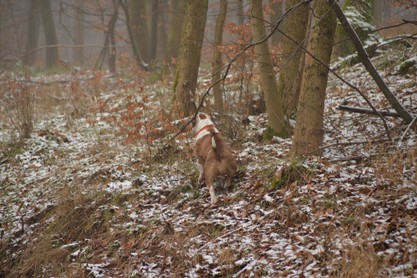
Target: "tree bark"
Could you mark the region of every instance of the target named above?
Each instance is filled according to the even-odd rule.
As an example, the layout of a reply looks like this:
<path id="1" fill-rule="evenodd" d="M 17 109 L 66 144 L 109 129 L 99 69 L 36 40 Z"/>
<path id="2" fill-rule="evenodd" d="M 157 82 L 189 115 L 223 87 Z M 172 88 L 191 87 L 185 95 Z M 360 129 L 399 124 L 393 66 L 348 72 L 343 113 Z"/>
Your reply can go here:
<path id="1" fill-rule="evenodd" d="M 96 63 L 96 67 L 101 69 L 107 56 L 108 58 L 108 63 L 110 72 L 115 73 L 116 71 L 116 54 L 115 27 L 116 22 L 118 18 L 118 12 L 119 6 L 121 2 L 116 0 L 112 0 L 113 8 L 113 13 L 107 24 L 104 21 L 104 14 L 102 14 L 102 23 L 107 25 L 107 27 L 104 31 L 104 40 L 103 47 L 99 55 L 99 57 Z"/>
<path id="2" fill-rule="evenodd" d="M 186 4 L 184 0 L 172 0 L 170 9 L 172 12 L 169 22 L 168 45 L 168 56 L 170 60 L 170 63 L 174 61 L 178 57 L 180 42 L 180 35 L 178 34 L 178 30 L 181 30 L 184 20 L 184 13 Z"/>
<path id="3" fill-rule="evenodd" d="M 284 23 L 284 28 L 283 32 L 298 43 L 295 43 L 287 38 L 283 37 L 283 58 L 281 59 L 280 66 L 281 71 L 279 76 L 278 87 L 279 92 L 283 97 L 283 106 L 285 112 L 285 116 L 289 119 L 295 111 L 298 101 L 301 84 L 301 80 L 304 62 L 304 54 L 300 45 L 306 44 L 305 40 L 306 38 L 309 13 L 309 5 L 303 5 L 296 9 L 285 18 Z M 288 0 L 287 3 L 289 7 L 291 7 L 299 3 L 299 0 Z"/>
<path id="4" fill-rule="evenodd" d="M 75 4 L 77 8 L 76 14 L 74 20 L 74 44 L 78 46 L 73 49 L 73 64 L 77 66 L 83 66 L 84 62 L 84 48 L 81 46 L 84 45 L 84 25 L 83 0 L 77 0 Z"/>
<path id="5" fill-rule="evenodd" d="M 158 13 L 159 7 L 159 1 L 157 0 L 152 0 L 152 15 L 151 24 L 150 45 L 150 62 L 152 63 L 155 61 L 156 57 L 157 42 L 158 34 L 158 19 L 159 11 Z"/>
<path id="6" fill-rule="evenodd" d="M 309 155 L 321 155 L 322 151 L 320 147 L 323 141 L 323 123 L 324 103 L 328 74 L 328 68 L 322 65 L 310 56 L 307 56 L 302 80 L 300 97 L 297 112 L 297 122 L 293 139 L 292 152 L 292 156 Z M 314 26 L 308 44 L 308 51 L 325 64 L 329 66 L 332 49 L 336 24 L 336 17 L 329 4 L 328 0 L 317 0 L 313 2 Z"/>
<path id="7" fill-rule="evenodd" d="M 185 18 L 181 34 L 181 39 L 178 63 L 176 75 L 174 83 L 174 101 L 173 114 L 177 116 L 188 116 L 195 112 L 196 108 L 195 103 L 195 93 L 199 67 L 203 39 L 208 5 L 208 0 L 188 0 L 186 4 Z"/>
<path id="8" fill-rule="evenodd" d="M 145 18 L 146 11 L 145 4 L 144 0 L 129 0 L 128 3 L 129 24 L 130 30 L 132 37 L 132 45 L 136 48 L 139 55 L 140 55 L 141 59 L 145 64 L 149 64 L 149 35 L 147 25 Z"/>
<path id="9" fill-rule="evenodd" d="M 268 118 L 268 125 L 271 130 L 272 128 L 273 133 L 281 137 L 287 137 L 288 135 L 285 125 L 285 119 L 281 100 L 282 98 L 278 90 L 275 78 L 275 72 L 272 65 L 267 42 L 255 45 L 255 51 L 257 62 L 259 66 L 262 90 L 263 90 Z M 253 38 L 255 42 L 263 39 L 266 33 L 264 24 L 262 4 L 262 0 L 252 0 L 251 13 L 252 18 L 251 23 Z"/>
<path id="10" fill-rule="evenodd" d="M 52 67 L 58 65 L 59 57 L 58 48 L 53 46 L 58 44 L 54 21 L 51 8 L 51 4 L 50 0 L 41 0 L 41 13 L 44 33 L 45 37 L 46 52 L 45 63 L 47 68 Z"/>
<path id="11" fill-rule="evenodd" d="M 332 8 L 340 22 L 347 32 L 355 47 L 358 53 L 359 58 L 367 70 L 375 81 L 382 92 L 392 106 L 395 110 L 408 125 L 413 119 L 411 115 L 399 102 L 395 96 L 389 89 L 388 87 L 376 70 L 369 58 L 369 57 L 366 51 L 363 47 L 360 40 L 356 34 L 354 30 L 348 22 L 339 5 L 334 0 L 330 0 Z"/>
<path id="12" fill-rule="evenodd" d="M 110 48 L 109 46 L 109 68 L 110 72 L 115 73 L 116 71 L 116 55 L 117 51 L 116 48 L 115 31 L 115 27 L 118 17 L 119 3 L 117 0 L 113 0 L 113 14 L 109 22 L 108 32 Z"/>
<path id="13" fill-rule="evenodd" d="M 159 12 L 160 10 L 158 29 L 158 38 L 157 55 L 162 62 L 164 62 L 164 68 L 167 69 L 170 62 L 170 59 L 168 51 L 168 47 L 167 28 L 168 30 L 167 21 L 167 17 L 168 19 L 167 13 L 169 5 L 167 0 L 160 0 L 159 3 Z"/>
<path id="14" fill-rule="evenodd" d="M 277 22 L 281 17 L 283 13 L 283 1 L 271 0 L 269 0 L 272 9 L 272 13 L 270 15 L 270 22 L 273 23 Z M 282 36 L 280 32 L 275 32 L 271 37 L 271 43 L 273 44 L 277 44 L 281 42 Z M 279 30 L 282 30 L 282 27 L 279 27 Z"/>
<path id="15" fill-rule="evenodd" d="M 213 55 L 212 70 L 212 83 L 214 83 L 221 78 L 221 70 L 223 65 L 222 60 L 222 53 L 219 48 L 222 44 L 223 40 L 223 32 L 227 11 L 227 0 L 219 0 L 219 13 L 216 22 L 214 40 L 214 44 L 215 46 Z M 221 114 L 223 111 L 223 94 L 220 82 L 217 82 L 213 88 L 214 100 L 214 110 Z"/>
<path id="16" fill-rule="evenodd" d="M 28 34 L 26 46 L 26 53 L 24 62 L 28 65 L 34 65 L 36 58 L 37 54 L 35 50 L 38 48 L 38 40 L 40 21 L 40 0 L 31 0 L 28 15 Z"/>

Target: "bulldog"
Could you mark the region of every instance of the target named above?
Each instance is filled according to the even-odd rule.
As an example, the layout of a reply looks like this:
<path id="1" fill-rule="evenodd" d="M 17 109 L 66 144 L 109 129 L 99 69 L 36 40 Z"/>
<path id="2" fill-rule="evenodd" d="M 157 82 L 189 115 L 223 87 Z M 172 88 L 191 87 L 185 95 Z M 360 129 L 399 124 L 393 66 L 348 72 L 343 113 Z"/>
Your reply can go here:
<path id="1" fill-rule="evenodd" d="M 226 188 L 230 188 L 232 180 L 237 168 L 235 159 L 230 146 L 226 141 L 219 131 L 214 125 L 209 115 L 202 113 L 198 113 L 195 120 L 193 123 L 193 130 L 196 134 L 194 149 L 197 158 L 199 171 L 199 182 L 201 183 L 204 179 L 206 184 L 208 187 L 211 199 L 211 204 L 215 204 L 217 200 L 214 189 L 214 183 L 217 177 L 222 176 L 226 177 L 224 184 Z"/>

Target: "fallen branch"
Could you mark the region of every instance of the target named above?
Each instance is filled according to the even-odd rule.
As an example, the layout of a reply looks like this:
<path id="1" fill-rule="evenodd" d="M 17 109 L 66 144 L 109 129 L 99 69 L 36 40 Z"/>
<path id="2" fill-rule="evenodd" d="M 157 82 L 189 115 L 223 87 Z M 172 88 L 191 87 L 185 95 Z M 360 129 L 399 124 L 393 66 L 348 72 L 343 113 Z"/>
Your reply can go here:
<path id="1" fill-rule="evenodd" d="M 332 8 L 344 29 L 345 29 L 349 36 L 356 49 L 359 58 L 362 63 L 382 92 L 391 105 L 404 121 L 408 124 L 413 120 L 412 116 L 400 103 L 395 96 L 390 90 L 370 60 L 367 52 L 363 47 L 361 42 L 355 31 L 349 23 L 339 5 L 335 0 L 331 0 Z"/>
<path id="2" fill-rule="evenodd" d="M 358 145 L 365 144 L 371 144 L 387 142 L 389 141 L 388 139 L 384 138 L 385 139 L 367 140 L 360 141 L 344 142 L 339 142 L 327 144 L 320 147 L 321 149 L 325 149 L 333 147 L 348 146 Z"/>
<path id="3" fill-rule="evenodd" d="M 385 111 L 377 111 L 370 109 L 363 108 L 359 107 L 355 107 L 340 105 L 340 106 L 336 108 L 339 110 L 346 111 L 356 113 L 366 114 L 378 116 L 379 114 L 384 116 L 397 117 L 401 118 L 401 117 L 397 112 Z"/>

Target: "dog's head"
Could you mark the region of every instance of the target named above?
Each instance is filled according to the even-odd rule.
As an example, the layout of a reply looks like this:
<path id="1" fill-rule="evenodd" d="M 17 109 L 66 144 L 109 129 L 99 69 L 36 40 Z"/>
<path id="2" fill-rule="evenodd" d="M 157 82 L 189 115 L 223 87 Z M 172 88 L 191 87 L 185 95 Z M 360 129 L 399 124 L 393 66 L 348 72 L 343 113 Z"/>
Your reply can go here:
<path id="1" fill-rule="evenodd" d="M 194 121 L 192 122 L 193 126 L 193 130 L 196 134 L 197 133 L 206 126 L 212 126 L 214 125 L 209 115 L 204 113 L 198 113 Z"/>

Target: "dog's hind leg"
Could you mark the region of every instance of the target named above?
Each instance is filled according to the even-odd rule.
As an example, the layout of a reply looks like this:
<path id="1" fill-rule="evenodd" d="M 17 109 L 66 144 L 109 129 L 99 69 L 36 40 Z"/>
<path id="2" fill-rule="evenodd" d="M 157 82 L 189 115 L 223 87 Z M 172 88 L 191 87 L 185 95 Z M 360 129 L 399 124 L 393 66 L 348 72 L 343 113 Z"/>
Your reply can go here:
<path id="1" fill-rule="evenodd" d="M 198 163 L 199 175 L 198 182 L 201 183 L 202 183 L 204 175 L 204 169 L 203 165 Z"/>
<path id="2" fill-rule="evenodd" d="M 214 187 L 214 182 L 213 178 L 209 177 L 208 178 L 206 174 L 205 180 L 206 184 L 208 187 L 210 195 L 211 200 L 211 204 L 213 205 L 217 202 L 217 198 L 215 194 Z"/>
<path id="3" fill-rule="evenodd" d="M 211 203 L 213 206 L 216 202 L 217 204 L 217 198 L 214 191 L 214 187 L 212 183 L 211 185 L 208 185 L 211 199 Z"/>
<path id="4" fill-rule="evenodd" d="M 224 185 L 226 189 L 230 189 L 231 188 L 231 184 L 232 180 L 233 177 L 229 175 L 226 179 Z"/>
<path id="5" fill-rule="evenodd" d="M 200 158 L 198 158 L 197 164 L 199 172 L 198 182 L 201 183 L 202 183 L 204 176 L 204 160 L 203 160 Z"/>

